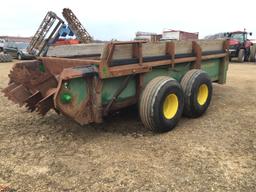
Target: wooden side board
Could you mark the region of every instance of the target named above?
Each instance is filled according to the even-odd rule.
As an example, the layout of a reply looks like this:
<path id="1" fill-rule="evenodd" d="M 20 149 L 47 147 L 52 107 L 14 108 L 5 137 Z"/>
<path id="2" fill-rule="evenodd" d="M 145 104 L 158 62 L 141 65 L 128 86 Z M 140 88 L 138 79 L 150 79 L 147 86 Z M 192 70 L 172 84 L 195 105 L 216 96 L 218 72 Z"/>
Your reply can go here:
<path id="1" fill-rule="evenodd" d="M 142 46 L 142 56 L 145 57 L 158 56 L 165 55 L 166 53 L 166 42 L 150 42 L 148 43 L 143 43 Z M 133 44 L 125 44 L 123 45 L 119 45 L 115 46 L 115 49 L 112 60 L 123 59 L 129 59 L 133 58 L 132 49 Z M 173 41 L 175 45 L 175 50 L 176 50 L 175 54 L 183 54 L 192 53 L 192 41 Z"/>
<path id="2" fill-rule="evenodd" d="M 166 42 L 150 42 L 146 43 L 142 43 L 142 57 L 161 56 L 166 54 Z M 126 59 L 130 59 L 134 58 L 133 51 L 133 44 L 122 44 L 118 45 L 115 45 L 112 60 Z M 201 48 L 203 52 L 223 50 L 223 40 L 199 40 L 195 41 Z M 175 54 L 192 54 L 193 50 L 192 46 L 193 42 L 192 40 L 187 40 L 189 41 L 170 41 L 174 43 L 175 50 Z M 108 56 L 107 55 L 107 51 L 103 51 L 102 57 L 103 59 Z"/>
<path id="3" fill-rule="evenodd" d="M 84 44 L 68 45 L 54 46 L 50 46 L 48 51 L 47 54 L 48 57 L 68 57 L 81 56 L 100 55 L 102 54 L 105 44 L 103 43 L 92 43 L 88 44 Z"/>
<path id="4" fill-rule="evenodd" d="M 106 49 L 107 49 L 108 44 L 102 43 L 91 43 L 89 44 L 66 45 L 56 46 L 51 46 L 48 51 L 47 54 L 48 57 L 69 57 L 80 56 L 101 55 L 102 59 L 106 58 L 108 54 Z M 166 51 L 166 42 L 149 42 L 142 44 L 142 57 L 146 57 L 155 56 L 165 55 Z M 133 51 L 133 44 L 121 44 L 115 46 L 115 48 L 112 59 L 114 60 L 119 59 L 129 59 L 134 58 Z M 198 45 L 202 48 L 202 51 L 211 51 L 222 50 L 223 44 L 223 40 L 197 40 Z M 192 41 L 172 41 L 175 46 L 175 54 L 187 54 L 192 53 Z"/>
<path id="5" fill-rule="evenodd" d="M 192 41 L 174 41 L 175 47 L 175 54 L 185 54 L 192 53 L 193 49 L 192 51 Z"/>
<path id="6" fill-rule="evenodd" d="M 107 45 L 104 50 L 102 56 L 102 61 L 99 67 L 100 78 L 107 78 L 126 75 L 140 73 L 144 73 L 148 71 L 153 67 L 159 66 L 168 65 L 173 68 L 176 63 L 180 63 L 191 62 L 191 67 L 199 69 L 201 68 L 201 61 L 210 59 L 221 58 L 225 58 L 227 55 L 226 41 L 222 40 L 217 40 L 211 41 L 207 40 L 199 40 L 195 41 L 176 41 L 147 43 L 143 42 L 113 42 Z M 113 61 L 116 63 L 113 66 Z"/>
<path id="7" fill-rule="evenodd" d="M 201 48 L 203 52 L 212 51 L 223 50 L 223 40 L 199 40 L 197 41 L 196 41 Z"/>

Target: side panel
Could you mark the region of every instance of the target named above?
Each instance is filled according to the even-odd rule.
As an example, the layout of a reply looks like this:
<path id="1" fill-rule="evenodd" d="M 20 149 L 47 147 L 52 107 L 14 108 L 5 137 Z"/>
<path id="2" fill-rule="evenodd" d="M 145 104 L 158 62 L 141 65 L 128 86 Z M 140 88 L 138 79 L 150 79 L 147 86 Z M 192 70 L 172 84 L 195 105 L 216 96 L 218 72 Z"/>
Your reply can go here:
<path id="1" fill-rule="evenodd" d="M 182 64 L 177 64 L 173 69 L 171 66 L 159 67 L 153 68 L 151 72 L 145 73 L 143 77 L 143 86 L 146 86 L 148 82 L 158 76 L 168 76 L 172 77 L 178 81 L 180 81 L 180 80 L 182 77 L 190 68 L 191 63 L 180 63 Z"/>
<path id="2" fill-rule="evenodd" d="M 185 73 L 191 69 L 191 63 L 183 63 L 179 64 L 176 64 L 174 68 L 169 67 L 165 67 L 159 68 L 161 67 L 155 68 L 153 68 L 151 72 L 145 74 L 144 77 L 144 86 L 151 80 L 156 77 L 159 76 L 169 76 L 177 80 L 177 81 L 181 81 L 181 79 Z M 216 81 L 220 79 L 222 74 L 226 74 L 226 68 L 221 69 L 223 68 L 219 67 L 223 65 L 223 59 L 209 59 L 211 60 L 203 61 L 202 61 L 201 65 L 201 69 L 207 72 L 209 76 L 210 76 L 212 81 Z"/>
<path id="3" fill-rule="evenodd" d="M 221 59 L 210 59 L 212 60 L 202 61 L 201 65 L 201 69 L 204 71 L 206 71 L 211 78 L 212 81 L 217 81 L 219 78 L 219 74 Z"/>
<path id="4" fill-rule="evenodd" d="M 117 91 L 122 85 L 125 80 L 126 77 L 116 77 L 118 78 L 105 79 L 103 80 L 102 95 L 102 104 L 104 105 L 110 102 Z M 136 82 L 135 78 L 132 78 L 129 82 L 127 86 L 117 98 L 117 102 L 123 101 L 136 95 Z"/>
<path id="5" fill-rule="evenodd" d="M 65 93 L 72 94 L 73 100 L 73 105 L 79 105 L 88 98 L 88 83 L 84 80 L 86 79 L 80 78 L 74 78 L 76 79 L 71 79 L 70 81 L 63 83 L 61 88 L 60 95 L 64 94 Z"/>
<path id="6" fill-rule="evenodd" d="M 55 96 L 55 107 L 63 113 L 82 125 L 85 124 L 89 123 L 93 121 L 93 117 L 91 112 L 91 108 L 89 84 L 91 83 L 88 78 L 73 78 L 75 79 L 70 79 L 66 81 L 60 81 L 57 89 L 58 89 Z"/>
<path id="7" fill-rule="evenodd" d="M 167 66 L 155 67 L 149 72 L 142 74 L 143 76 L 143 80 L 142 87 L 145 87 L 148 83 L 150 81 L 156 77 L 161 76 L 169 76 L 177 80 L 177 81 L 181 81 L 181 79 L 185 74 L 185 73 L 191 69 L 192 63 L 179 63 L 181 64 L 176 64 L 174 68 L 170 67 L 172 66 Z M 119 77 L 108 79 L 104 79 L 103 81 L 102 94 L 102 104 L 105 105 L 111 101 L 114 95 L 122 84 L 123 81 L 125 80 L 126 76 L 124 77 Z M 223 63 L 222 59 L 211 59 L 206 61 L 202 61 L 201 66 L 202 70 L 206 71 L 209 75 L 210 76 L 212 81 L 216 81 L 220 80 L 221 77 L 222 79 L 222 74 L 226 74 L 226 72 L 224 68 L 220 67 Z M 132 97 L 136 96 L 136 91 L 137 83 L 135 78 L 132 78 L 129 82 L 127 86 L 123 91 L 117 98 L 116 102 L 122 102 Z"/>

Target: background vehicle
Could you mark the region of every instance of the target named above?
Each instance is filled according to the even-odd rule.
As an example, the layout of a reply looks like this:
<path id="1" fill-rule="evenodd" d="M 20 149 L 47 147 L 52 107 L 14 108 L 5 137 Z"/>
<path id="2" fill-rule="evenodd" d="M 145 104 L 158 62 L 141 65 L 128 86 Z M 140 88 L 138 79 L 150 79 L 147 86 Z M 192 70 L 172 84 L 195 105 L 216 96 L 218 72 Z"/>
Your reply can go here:
<path id="1" fill-rule="evenodd" d="M 230 60 L 235 57 L 237 57 L 239 62 L 249 61 L 250 55 L 250 49 L 253 44 L 247 37 L 249 35 L 251 36 L 252 34 L 245 31 L 237 31 L 233 32 L 229 32 L 224 35 L 229 39 L 229 46 Z"/>
<path id="2" fill-rule="evenodd" d="M 224 39 L 228 39 L 229 41 L 229 60 L 231 61 L 233 57 L 238 58 L 238 61 L 241 62 L 248 61 L 253 62 L 255 61 L 256 53 L 256 45 L 253 40 L 249 40 L 248 37 L 248 35 L 252 36 L 252 33 L 249 33 L 245 31 L 233 31 L 235 32 L 219 33 L 212 35 L 207 36 L 204 38 L 209 40 Z"/>
<path id="3" fill-rule="evenodd" d="M 20 60 L 25 59 L 34 59 L 35 57 L 27 52 L 26 47 L 27 49 L 28 43 L 18 42 L 5 42 L 4 47 L 3 49 L 4 53 L 8 53 L 9 54 L 14 58 L 16 58 Z"/>

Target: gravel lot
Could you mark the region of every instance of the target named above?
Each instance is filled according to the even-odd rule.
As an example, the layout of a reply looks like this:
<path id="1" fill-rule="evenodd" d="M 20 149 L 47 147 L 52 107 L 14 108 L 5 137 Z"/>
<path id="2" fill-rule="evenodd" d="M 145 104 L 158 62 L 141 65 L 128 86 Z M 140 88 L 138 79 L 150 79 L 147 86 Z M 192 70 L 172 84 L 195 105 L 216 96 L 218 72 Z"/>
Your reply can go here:
<path id="1" fill-rule="evenodd" d="M 80 126 L 66 118 L 52 112 L 43 118 L 33 113 L 27 113 L 24 109 L 14 105 L 0 94 L 0 189 L 7 186 L 12 191 L 61 191 L 65 192 L 74 191 L 169 191 L 188 192 L 199 191 L 204 192 L 209 191 L 256 192 L 256 64 L 242 64 L 234 63 L 229 66 L 228 81 L 226 85 L 214 85 L 214 93 L 212 102 L 207 112 L 203 117 L 196 119 L 183 118 L 174 130 L 165 134 L 154 134 L 146 130 L 142 125 L 134 108 L 127 109 L 111 116 L 101 125 Z M 0 63 L 0 91 L 8 84 L 7 75 L 13 63 Z"/>

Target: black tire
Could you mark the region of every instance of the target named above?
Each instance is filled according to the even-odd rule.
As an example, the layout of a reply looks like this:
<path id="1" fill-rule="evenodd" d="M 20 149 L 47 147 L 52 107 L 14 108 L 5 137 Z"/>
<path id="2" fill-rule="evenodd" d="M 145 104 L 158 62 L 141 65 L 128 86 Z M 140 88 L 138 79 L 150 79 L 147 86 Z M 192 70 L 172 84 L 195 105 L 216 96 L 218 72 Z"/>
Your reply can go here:
<path id="1" fill-rule="evenodd" d="M 238 55 L 238 62 L 242 62 L 241 63 L 245 61 L 245 50 L 244 49 L 240 49 Z"/>
<path id="2" fill-rule="evenodd" d="M 256 60 L 256 45 L 252 45 L 250 48 L 250 62 L 255 62 Z"/>
<path id="3" fill-rule="evenodd" d="M 230 54 L 229 55 L 229 61 L 232 62 L 232 58 Z"/>
<path id="4" fill-rule="evenodd" d="M 210 78 L 207 73 L 201 70 L 195 69 L 193 69 L 189 71 L 182 77 L 181 84 L 184 94 L 184 108 L 183 113 L 185 116 L 195 118 L 200 116 L 205 113 L 210 104 L 212 96 L 212 83 Z"/>
<path id="5" fill-rule="evenodd" d="M 245 56 L 244 60 L 245 62 L 249 62 L 250 58 L 250 48 L 249 46 L 246 50 L 245 48 Z"/>
<path id="6" fill-rule="evenodd" d="M 149 82 L 143 91 L 140 99 L 139 106 L 139 110 L 141 119 L 145 127 L 152 131 L 157 132 L 166 132 L 172 130 L 176 125 L 181 117 L 184 105 L 184 98 L 182 89 L 179 83 L 175 79 L 165 76 L 161 76 L 155 78 Z"/>

